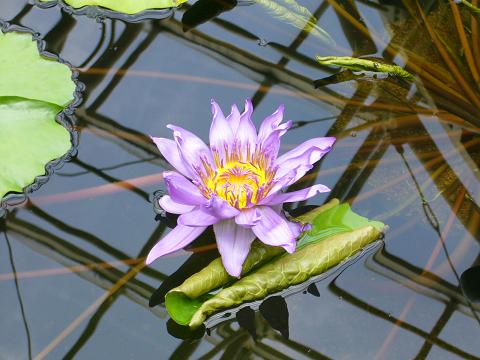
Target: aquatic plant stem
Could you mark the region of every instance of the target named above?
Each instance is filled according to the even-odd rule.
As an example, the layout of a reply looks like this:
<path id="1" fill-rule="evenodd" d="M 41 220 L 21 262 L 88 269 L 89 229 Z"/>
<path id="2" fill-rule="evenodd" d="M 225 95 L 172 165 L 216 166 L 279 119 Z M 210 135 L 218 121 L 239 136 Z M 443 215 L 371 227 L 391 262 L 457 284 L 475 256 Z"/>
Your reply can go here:
<path id="1" fill-rule="evenodd" d="M 466 94 L 468 98 L 475 106 L 480 107 L 480 100 L 478 96 L 472 89 L 462 75 L 457 67 L 448 54 L 447 50 L 445 48 L 432 27 L 421 6 L 417 0 L 417 4 L 418 10 L 424 22 L 426 28 L 429 33 L 431 38 L 442 58 L 446 64 L 455 79 L 459 84 Z"/>
<path id="2" fill-rule="evenodd" d="M 20 309 L 25 330 L 27 339 L 28 359 L 32 359 L 32 355 L 31 336 L 28 324 L 26 318 L 25 310 L 22 298 L 20 291 L 17 273 L 15 264 L 14 260 L 13 251 L 9 238 L 7 234 L 7 230 L 6 226 L 2 226 L 4 229 L 4 235 L 6 242 L 8 250 L 9 257 L 12 269 L 13 278 L 19 303 Z M 6 221 L 4 220 L 0 220 L 0 223 Z"/>
<path id="3" fill-rule="evenodd" d="M 146 266 L 144 262 L 141 262 L 127 273 L 114 284 L 108 291 L 103 294 L 83 312 L 75 319 L 54 339 L 36 356 L 35 356 L 34 360 L 41 360 L 45 359 L 48 354 L 52 351 L 70 334 L 107 299 L 118 291 L 131 279 Z"/>
<path id="4" fill-rule="evenodd" d="M 456 28 L 460 39 L 469 68 L 474 81 L 478 84 L 480 81 L 480 77 L 477 69 L 477 65 L 474 59 L 470 45 L 467 39 L 465 31 L 464 26 L 457 3 L 455 1 L 449 0 L 452 11 Z M 480 59 L 477 58 L 477 64 Z"/>
<path id="5" fill-rule="evenodd" d="M 454 221 L 464 199 L 466 193 L 465 188 L 462 188 L 459 193 L 453 207 L 450 215 L 443 230 L 439 235 L 439 240 L 432 251 L 431 255 L 423 269 L 420 277 L 425 276 L 426 272 L 431 269 L 442 248 L 445 249 L 445 241 L 452 227 Z M 374 359 L 383 359 L 385 356 L 399 329 L 398 323 L 396 322 L 394 327 L 390 331 L 376 355 Z M 405 305 L 397 321 L 403 321 L 411 309 L 415 301 L 416 295 L 412 295 Z M 469 304 L 475 318 L 479 321 L 478 317 L 470 304 Z M 458 275 L 453 267 L 453 264 L 450 264 L 455 275 L 459 281 Z M 413 173 L 410 169 L 409 173 L 413 176 Z M 448 253 L 446 255 L 448 258 Z"/>
<path id="6" fill-rule="evenodd" d="M 477 18 L 472 14 L 471 18 L 472 46 L 473 53 L 474 59 L 478 59 L 477 60 L 476 64 L 478 72 L 480 72 L 480 62 L 478 61 L 480 58 L 480 45 L 479 26 Z M 472 3 L 476 8 L 478 4 L 478 0 L 472 0 Z"/>

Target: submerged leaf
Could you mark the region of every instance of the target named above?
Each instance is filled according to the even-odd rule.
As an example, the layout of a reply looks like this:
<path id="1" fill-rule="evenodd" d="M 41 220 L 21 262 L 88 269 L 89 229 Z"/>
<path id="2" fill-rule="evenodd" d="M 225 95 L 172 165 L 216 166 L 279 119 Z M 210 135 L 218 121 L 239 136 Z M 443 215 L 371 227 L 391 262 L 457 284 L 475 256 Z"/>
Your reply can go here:
<path id="1" fill-rule="evenodd" d="M 224 274 L 226 270 L 221 271 L 221 262 L 217 263 L 213 262 L 203 270 L 189 278 L 180 286 L 170 291 L 166 297 L 166 309 L 175 321 L 193 328 L 200 326 L 208 316 L 223 309 L 229 308 L 243 303 L 262 299 L 271 294 L 305 281 L 311 277 L 319 274 L 338 264 L 378 238 L 384 226 L 378 222 L 372 222 L 352 212 L 348 205 L 339 205 L 336 199 L 330 203 L 303 216 L 302 221 L 308 220 L 314 224 L 309 240 L 293 254 L 286 254 L 282 251 L 283 255 L 273 258 L 257 257 L 255 262 L 249 257 L 257 251 L 252 251 L 246 262 L 251 261 L 250 266 L 254 263 L 256 267 L 239 280 L 225 287 L 215 294 L 206 294 L 206 292 L 223 286 L 232 278 Z M 313 228 L 322 231 L 322 235 L 317 237 L 313 236 Z M 263 263 L 262 267 L 257 267 L 260 259 Z M 327 226 L 332 229 L 326 231 L 322 226 Z M 315 219 L 311 219 L 314 213 Z"/>
<path id="2" fill-rule="evenodd" d="M 275 17 L 290 24 L 298 29 L 303 30 L 331 45 L 334 45 L 335 43 L 331 36 L 323 29 L 316 25 L 316 19 L 306 8 L 297 4 L 295 0 L 283 0 L 290 8 L 284 6 L 273 0 L 253 0 L 257 3 L 262 6 Z"/>
<path id="3" fill-rule="evenodd" d="M 134 14 L 151 9 L 162 9 L 176 7 L 188 0 L 114 0 L 64 0 L 64 2 L 76 9 L 86 6 L 98 6 L 102 7 L 127 14 Z M 51 2 L 55 0 L 39 0 L 42 2 Z"/>
<path id="4" fill-rule="evenodd" d="M 397 65 L 381 63 L 381 62 L 365 59 L 350 57 L 341 57 L 331 56 L 325 57 L 317 56 L 316 59 L 320 64 L 325 65 L 331 65 L 340 67 L 354 71 L 368 71 L 380 73 L 384 73 L 402 78 L 410 81 L 414 81 L 414 76 L 410 73 L 401 67 Z"/>

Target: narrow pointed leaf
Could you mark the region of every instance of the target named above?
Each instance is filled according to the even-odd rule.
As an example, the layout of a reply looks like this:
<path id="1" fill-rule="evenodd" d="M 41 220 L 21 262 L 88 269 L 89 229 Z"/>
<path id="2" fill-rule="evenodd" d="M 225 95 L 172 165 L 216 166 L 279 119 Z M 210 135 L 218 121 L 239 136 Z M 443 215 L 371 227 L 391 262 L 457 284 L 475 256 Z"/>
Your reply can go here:
<path id="1" fill-rule="evenodd" d="M 402 78 L 410 81 L 414 81 L 415 79 L 413 75 L 398 65 L 388 64 L 383 63 L 367 59 L 356 58 L 352 57 L 339 57 L 331 56 L 325 57 L 317 56 L 316 59 L 320 64 L 325 65 L 336 66 L 355 71 L 367 71 L 380 73 L 384 73 Z"/>

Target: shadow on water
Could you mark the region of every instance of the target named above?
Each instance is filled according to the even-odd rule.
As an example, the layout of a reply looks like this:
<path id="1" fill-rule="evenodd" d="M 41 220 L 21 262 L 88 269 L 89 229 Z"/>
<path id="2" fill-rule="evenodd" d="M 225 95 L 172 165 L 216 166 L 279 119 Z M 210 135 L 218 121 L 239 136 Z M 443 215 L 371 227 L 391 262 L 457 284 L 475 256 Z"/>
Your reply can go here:
<path id="1" fill-rule="evenodd" d="M 179 7 L 170 17 L 133 23 L 105 17 L 93 19 L 80 13 L 70 14 L 58 6 L 42 9 L 23 0 L 5 0 L 0 7 L 1 20 L 35 29 L 46 42 L 47 50 L 69 61 L 79 72 L 79 80 L 86 85 L 84 101 L 75 114 L 79 139 L 78 154 L 51 178 L 48 184 L 29 196 L 29 201 L 14 207 L 0 222 L 0 233 L 5 240 L 0 248 L 0 314 L 4 336 L 0 353 L 11 358 L 93 358 L 105 352 L 118 359 L 158 356 L 173 359 L 247 358 L 292 359 L 366 358 L 371 359 L 480 358 L 479 336 L 480 170 L 480 65 L 480 36 L 478 19 L 456 2 L 412 1 L 299 1 L 338 42 L 335 47 L 322 44 L 307 31 L 284 23 L 253 3 L 246 7 L 231 1 L 200 1 Z M 337 136 L 335 149 L 290 190 L 301 188 L 320 182 L 332 188 L 331 193 L 307 203 L 295 203 L 285 209 L 293 214 L 334 197 L 350 203 L 360 214 L 386 222 L 390 229 L 382 246 L 331 276 L 306 284 L 289 294 L 276 294 L 262 302 L 223 312 L 194 333 L 170 321 L 163 304 L 165 293 L 217 256 L 211 232 L 182 251 L 146 267 L 143 262 L 148 251 L 176 222 L 177 218 L 160 214 L 156 220 L 152 205 L 155 191 L 166 192 L 159 174 L 169 167 L 148 136 L 171 137 L 164 125 L 174 122 L 207 138 L 210 121 L 209 99 L 214 96 L 224 109 L 249 97 L 254 101 L 256 124 L 283 102 L 295 125 L 284 138 L 284 151 L 314 136 Z M 398 64 L 417 76 L 416 82 L 319 66 L 313 58 L 317 55 L 360 56 Z"/>

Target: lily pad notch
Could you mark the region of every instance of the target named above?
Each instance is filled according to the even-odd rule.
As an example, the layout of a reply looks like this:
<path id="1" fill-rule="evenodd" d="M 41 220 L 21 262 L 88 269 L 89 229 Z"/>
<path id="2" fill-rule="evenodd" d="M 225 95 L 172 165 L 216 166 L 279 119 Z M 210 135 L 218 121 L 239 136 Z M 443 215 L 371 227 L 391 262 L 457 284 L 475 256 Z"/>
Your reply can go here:
<path id="1" fill-rule="evenodd" d="M 77 136 L 71 116 L 82 100 L 81 95 L 84 86 L 77 81 L 78 73 L 66 62 L 55 55 L 45 51 L 45 43 L 32 30 L 0 21 L 0 105 L 0 187 L 0 217 L 10 207 L 25 201 L 26 194 L 34 191 L 47 182 L 54 170 L 60 167 L 76 153 Z"/>

